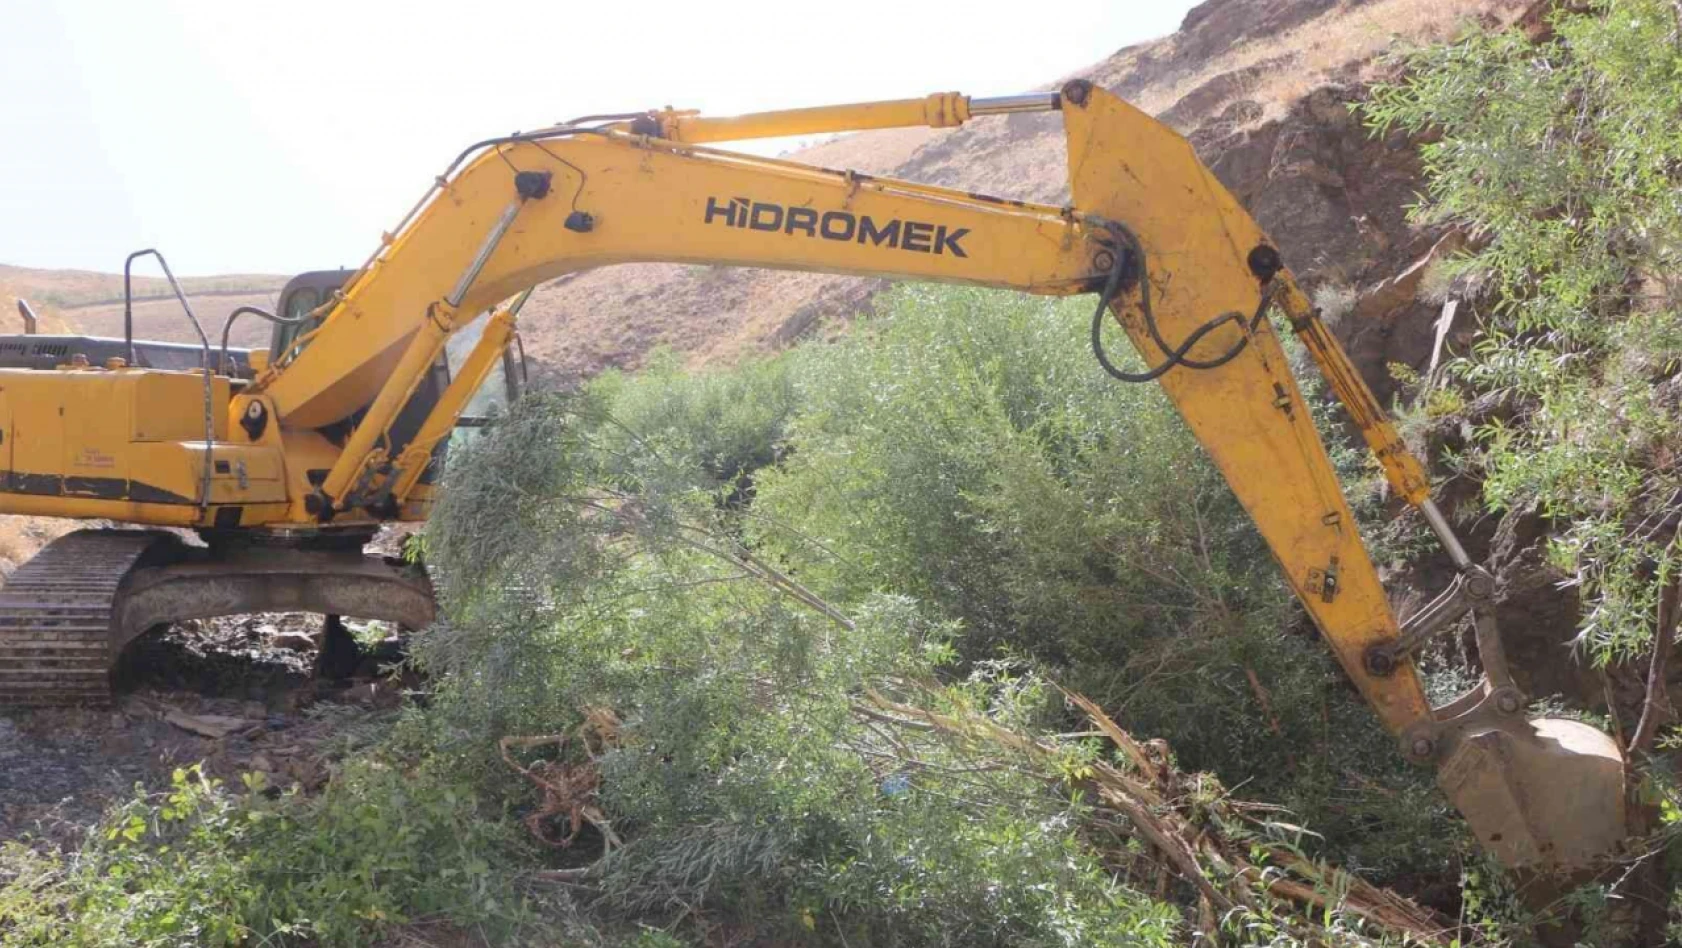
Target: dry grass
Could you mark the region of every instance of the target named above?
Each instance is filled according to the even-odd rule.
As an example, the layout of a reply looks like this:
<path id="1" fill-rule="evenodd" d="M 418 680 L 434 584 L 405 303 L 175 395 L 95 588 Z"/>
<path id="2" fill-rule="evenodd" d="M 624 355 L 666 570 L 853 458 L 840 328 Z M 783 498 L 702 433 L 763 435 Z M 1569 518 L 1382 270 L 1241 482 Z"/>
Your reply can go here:
<path id="1" fill-rule="evenodd" d="M 1261 41 L 1245 43 L 1209 61 L 1193 72 L 1151 89 L 1135 101 L 1143 108 L 1156 114 L 1166 110 L 1190 92 L 1214 78 L 1272 62 L 1281 63 L 1243 84 L 1242 91 L 1228 100 L 1248 99 L 1263 105 L 1262 122 L 1279 118 L 1302 96 L 1331 82 L 1372 79 L 1384 54 L 1407 47 L 1448 40 L 1474 23 L 1511 23 L 1533 4 L 1533 0 L 1381 0 L 1354 6 L 1346 0 L 1314 20 Z"/>
<path id="2" fill-rule="evenodd" d="M 24 332 L 24 323 L 16 304 L 20 298 L 28 301 L 38 318 L 38 331 L 44 333 L 61 333 L 77 331 L 76 324 L 61 311 L 57 306 L 32 297 L 23 289 L 0 277 L 0 334 L 19 333 Z"/>
<path id="3" fill-rule="evenodd" d="M 13 281 L 0 274 L 0 334 L 22 332 L 23 324 L 16 307 L 16 299 L 27 299 L 38 315 L 41 333 L 83 333 L 95 336 L 120 337 L 124 334 L 122 301 L 61 305 L 50 301 L 64 295 L 97 297 L 105 285 L 89 278 L 103 276 L 116 282 L 120 292 L 120 277 L 73 271 L 27 271 L 33 275 L 29 281 Z M 250 278 L 237 276 L 225 278 L 201 278 L 184 287 L 213 348 L 217 346 L 226 316 L 242 304 L 272 310 L 277 301 L 282 278 L 260 278 L 275 287 L 247 292 L 223 290 Z M 199 338 L 173 295 L 159 299 L 142 299 L 133 306 L 136 338 L 196 344 Z M 267 347 L 270 330 L 269 324 L 248 317 L 235 324 L 230 344 L 241 347 Z M 51 278 L 58 273 L 65 274 L 63 282 Z"/>
<path id="4" fill-rule="evenodd" d="M 136 303 L 134 307 L 135 337 L 142 339 L 195 344 L 199 341 L 179 303 L 172 297 Z M 209 338 L 212 349 L 217 348 L 226 317 L 238 306 L 247 305 L 273 311 L 278 299 L 278 289 L 246 295 L 188 295 L 195 313 Z M 73 308 L 67 311 L 82 332 L 96 336 L 119 337 L 123 335 L 123 304 L 117 302 Z M 233 347 L 267 347 L 272 327 L 262 320 L 247 316 L 235 324 L 230 340 Z"/>
<path id="5" fill-rule="evenodd" d="M 49 305 L 67 309 L 101 303 L 120 302 L 123 297 L 123 280 L 120 274 L 75 270 L 48 270 L 19 267 L 0 264 L 0 287 L 23 296 L 36 306 Z M 286 281 L 286 276 L 259 274 L 228 274 L 214 276 L 180 278 L 183 290 L 190 295 L 269 292 L 278 290 Z M 171 292 L 166 280 L 159 276 L 142 276 L 137 273 L 132 283 L 136 299 L 168 296 Z M 137 269 L 155 274 L 155 261 L 145 260 L 137 263 Z"/>
<path id="6" fill-rule="evenodd" d="M 800 150 L 790 156 L 794 160 L 822 167 L 856 170 L 874 174 L 889 173 L 909 162 L 916 152 L 945 131 L 926 128 L 883 129 L 865 134 L 842 135 Z"/>

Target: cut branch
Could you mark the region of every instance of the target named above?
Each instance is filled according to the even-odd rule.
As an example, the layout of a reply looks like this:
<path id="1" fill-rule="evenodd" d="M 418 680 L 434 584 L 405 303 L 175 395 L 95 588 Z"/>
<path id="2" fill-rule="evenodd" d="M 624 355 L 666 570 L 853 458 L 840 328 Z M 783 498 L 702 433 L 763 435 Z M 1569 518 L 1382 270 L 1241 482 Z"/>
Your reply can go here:
<path id="1" fill-rule="evenodd" d="M 1640 719 L 1627 749 L 1632 753 L 1644 751 L 1651 746 L 1660 725 L 1670 718 L 1672 711 L 1666 679 L 1669 654 L 1674 646 L 1679 599 L 1682 595 L 1682 570 L 1672 567 L 1669 578 L 1659 593 L 1653 649 L 1649 665 L 1643 709 Z M 1682 526 L 1679 526 L 1676 538 L 1671 545 L 1672 551 L 1682 545 Z"/>
<path id="2" fill-rule="evenodd" d="M 871 708 L 855 703 L 855 710 L 870 720 L 929 728 L 969 751 L 983 741 L 1030 758 L 1093 806 L 1084 820 L 1089 840 L 1106 842 L 1100 848 L 1119 873 L 1131 874 L 1141 857 L 1126 845 L 1124 826 L 1148 846 L 1145 858 L 1157 866 L 1155 890 L 1166 895 L 1166 875 L 1175 876 L 1195 891 L 1200 927 L 1213 938 L 1223 917 L 1240 910 L 1285 919 L 1292 934 L 1309 944 L 1371 945 L 1375 940 L 1324 926 L 1327 911 L 1338 911 L 1421 944 L 1449 945 L 1449 926 L 1426 909 L 1338 869 L 1304 857 L 1289 843 L 1275 839 L 1275 826 L 1253 816 L 1257 808 L 1232 800 L 1206 776 L 1177 774 L 1162 755 L 1131 737 L 1087 698 L 1065 690 L 1064 695 L 1087 715 L 1097 731 L 1108 737 L 1131 767 L 1127 771 L 1098 760 L 1077 769 L 1046 767 L 1064 752 L 1059 745 L 1012 731 L 977 713 L 944 713 L 887 698 L 875 690 L 866 690 Z M 1185 787 L 1199 787 L 1199 793 L 1183 793 Z"/>

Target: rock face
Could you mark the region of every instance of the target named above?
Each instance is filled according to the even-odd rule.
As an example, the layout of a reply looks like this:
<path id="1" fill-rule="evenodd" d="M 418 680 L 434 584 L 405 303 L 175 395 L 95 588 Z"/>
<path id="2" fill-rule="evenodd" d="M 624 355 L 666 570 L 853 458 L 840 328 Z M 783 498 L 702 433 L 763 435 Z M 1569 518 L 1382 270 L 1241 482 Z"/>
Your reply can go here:
<path id="1" fill-rule="evenodd" d="M 1229 49 L 1234 45 L 1270 35 L 1276 35 L 1310 21 L 1339 6 L 1339 0 L 1273 0 L 1269 2 L 1248 2 L 1244 0 L 1207 0 L 1188 11 L 1179 32 L 1187 37 L 1182 49 L 1187 56 L 1205 60 Z"/>
<path id="2" fill-rule="evenodd" d="M 1300 279 L 1357 290 L 1390 278 L 1419 259 L 1440 236 L 1410 229 L 1404 214 L 1419 186 L 1418 167 L 1408 141 L 1372 139 L 1349 109 L 1364 83 L 1384 75 L 1382 55 L 1399 42 L 1444 38 L 1470 21 L 1513 23 L 1524 15 L 1533 0 L 1209 0 L 1190 11 L 1178 33 L 1120 51 L 1080 74 L 1160 116 L 1191 139 L 1204 159 L 1277 239 Z M 569 276 L 538 290 L 522 315 L 526 344 L 541 379 L 562 384 L 610 366 L 635 366 L 656 346 L 671 347 L 701 364 L 786 345 L 852 317 L 887 285 L 884 281 L 814 274 L 686 266 L 628 265 Z M 1031 200 L 1063 203 L 1066 159 L 1057 115 L 1022 114 L 946 130 L 906 129 L 850 135 L 796 153 L 797 160 Z M 1363 371 L 1388 395 L 1385 363 L 1428 360 L 1430 336 L 1402 330 L 1422 314 L 1409 304 L 1343 324 Z"/>

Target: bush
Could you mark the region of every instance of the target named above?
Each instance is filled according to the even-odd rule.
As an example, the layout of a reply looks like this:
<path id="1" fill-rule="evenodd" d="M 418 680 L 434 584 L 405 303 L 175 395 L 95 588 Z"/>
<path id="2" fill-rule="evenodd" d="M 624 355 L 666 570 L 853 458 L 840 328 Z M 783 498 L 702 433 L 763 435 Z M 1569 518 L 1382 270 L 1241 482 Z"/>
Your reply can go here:
<path id="1" fill-rule="evenodd" d="M 1485 508 L 1507 515 L 1539 515 L 1548 531 L 1549 558 L 1581 596 L 1582 612 L 1574 645 L 1586 658 L 1632 679 L 1628 662 L 1652 653 L 1661 616 L 1676 615 L 1682 536 L 1676 513 L 1682 478 L 1676 463 L 1682 437 L 1682 286 L 1675 278 L 1682 260 L 1682 141 L 1674 132 L 1682 100 L 1682 28 L 1675 5 L 1655 0 L 1598 0 L 1563 6 L 1551 18 L 1552 34 L 1539 43 L 1517 31 L 1472 33 L 1457 42 L 1406 56 L 1407 80 L 1377 89 L 1365 112 L 1375 133 L 1401 129 L 1420 136 L 1429 190 L 1414 214 L 1421 222 L 1458 225 L 1474 235 L 1473 250 L 1445 267 L 1444 276 L 1470 291 L 1480 322 L 1477 341 L 1446 366 L 1460 390 L 1429 408 L 1466 411 L 1471 443 L 1449 461 L 1479 483 Z M 1570 894 L 1545 912 L 1573 917 L 1585 928 L 1581 943 L 1657 943 L 1664 910 L 1652 893 L 1675 881 L 1676 795 L 1670 764 L 1648 767 L 1652 733 L 1639 737 L 1630 729 L 1613 728 L 1642 774 L 1636 820 L 1657 828 L 1651 851 L 1669 850 L 1667 866 L 1656 860 Z M 1495 872 L 1467 875 L 1466 916 L 1519 941 L 1535 930 L 1535 914 L 1518 911 L 1510 880 Z M 1675 751 L 1674 731 L 1658 745 Z"/>
<path id="2" fill-rule="evenodd" d="M 1130 730 L 1168 740 L 1188 768 L 1207 768 L 1300 810 L 1355 864 L 1391 872 L 1456 843 L 1432 788 L 1402 764 L 1292 604 L 1264 544 L 1159 391 L 1113 384 L 1090 361 L 1080 309 L 979 291 L 940 289 L 896 292 L 883 318 L 836 345 L 812 345 L 735 369 L 688 374 L 664 363 L 644 375 L 604 377 L 576 394 L 527 401 L 451 470 L 425 540 L 441 574 L 449 620 L 420 638 L 416 657 L 435 677 L 431 709 L 411 722 L 428 747 L 511 800 L 526 799 L 493 750 L 505 734 L 575 734 L 593 709 L 611 708 L 621 722 L 610 747 L 568 749 L 569 761 L 599 771 L 601 811 L 625 843 L 599 863 L 601 918 L 666 923 L 674 917 L 751 918 L 778 937 L 925 944 L 962 930 L 975 943 L 1037 944 L 1074 925 L 1100 944 L 1172 928 L 1154 900 L 1116 885 L 1089 844 L 1047 829 L 1070 823 L 1070 801 L 1048 797 L 1035 779 L 948 780 L 920 771 L 914 801 L 883 797 L 902 749 L 878 746 L 852 709 L 861 687 L 909 681 L 992 682 L 1047 674 L 1101 699 Z M 1072 724 L 1059 703 L 1040 698 L 1011 704 L 1028 730 Z"/>
<path id="3" fill-rule="evenodd" d="M 747 478 L 777 452 L 782 412 L 760 410 L 742 392 L 782 391 L 780 362 L 751 367 L 736 379 L 665 374 L 609 380 L 580 396 L 525 403 L 457 469 L 426 544 L 441 570 L 452 620 L 421 637 L 416 654 L 437 679 L 431 709 L 411 722 L 412 732 L 489 786 L 521 796 L 490 749 L 503 734 L 576 732 L 590 708 L 612 708 L 619 722 L 610 741 L 586 756 L 601 775 L 600 804 L 625 845 L 604 854 L 595 909 L 605 921 L 661 923 L 690 916 L 747 920 L 766 936 L 816 942 L 856 936 L 871 944 L 934 944 L 961 930 L 976 944 L 1055 944 L 1063 926 L 1093 931 L 1095 944 L 1145 939 L 1170 927 L 1175 914 L 1108 882 L 1095 857 L 1068 838 L 1046 837 L 1041 822 L 1068 808 L 1025 774 L 1012 778 L 1034 805 L 977 814 L 936 784 L 908 799 L 883 794 L 882 747 L 873 759 L 852 705 L 864 683 L 929 678 L 951 659 L 952 624 L 929 618 L 913 600 L 883 591 L 850 598 L 844 619 L 786 590 L 800 581 L 760 558 L 742 526 L 759 518 Z M 758 421 L 760 437 L 737 440 L 732 451 L 695 449 L 719 443 L 676 423 L 716 424 L 711 404 Z M 488 543 L 464 525 L 488 517 L 493 504 L 510 534 Z M 1029 881 L 1001 889 L 1001 873 Z"/>
<path id="4" fill-rule="evenodd" d="M 1097 697 L 1129 730 L 1170 741 L 1185 768 L 1213 768 L 1231 785 L 1290 804 L 1323 831 L 1344 862 L 1392 873 L 1453 843 L 1431 788 L 1405 768 L 1294 607 L 1259 536 L 1157 389 L 1113 384 L 1092 363 L 1083 338 L 1084 309 L 973 290 L 901 291 L 879 319 L 837 345 L 810 346 L 725 371 L 684 372 L 667 359 L 641 375 L 609 374 L 573 394 L 532 397 L 454 455 L 421 546 L 434 568 L 446 618 L 413 642 L 431 689 L 384 752 L 355 759 L 320 800 L 239 798 L 186 773 L 168 799 L 142 797 L 114 816 L 102 841 L 65 863 L 17 858 L 15 931 L 96 945 L 95 930 L 145 944 L 276 935 L 345 944 L 406 919 L 432 915 L 517 936 L 530 916 L 507 875 L 530 862 L 498 816 L 516 809 L 537 829 L 574 818 L 590 826 L 555 862 L 584 876 L 578 941 L 641 944 L 722 927 L 762 941 L 805 944 L 1168 945 L 1188 933 L 1179 909 L 1129 883 L 1141 846 L 1085 819 L 1092 804 L 1057 793 L 1098 751 L 1069 739 L 1056 766 L 883 728 L 859 708 L 874 688 L 1038 735 L 1085 726 L 1043 682 L 1053 678 Z M 580 776 L 536 810 L 530 783 L 507 767 L 501 739 L 546 736 L 517 750 L 531 764 Z M 1232 919 L 1257 940 L 1281 933 L 1268 918 Z"/>
<path id="5" fill-rule="evenodd" d="M 1223 480 L 1157 386 L 1116 384 L 1095 365 L 1085 341 L 1086 301 L 1046 302 L 981 290 L 905 289 L 884 306 L 889 318 L 832 346 L 801 349 L 792 372 L 801 395 L 785 463 L 764 473 L 750 531 L 826 596 L 845 603 L 879 588 L 903 592 L 964 625 L 957 649 L 969 661 L 1020 657 L 1095 700 L 1133 733 L 1166 739 L 1186 769 L 1213 771 L 1229 783 L 1294 808 L 1358 864 L 1394 872 L 1404 861 L 1441 859 L 1442 849 L 1417 846 L 1426 837 L 1454 845 L 1433 791 L 1418 772 L 1405 766 L 1291 599 L 1271 554 Z M 1372 782 L 1351 787 L 1351 772 Z"/>
<path id="6" fill-rule="evenodd" d="M 1430 187 L 1415 216 L 1426 223 L 1457 223 L 1476 235 L 1482 248 L 1450 264 L 1450 274 L 1486 288 L 1480 339 L 1448 368 L 1468 391 L 1462 402 L 1486 406 L 1460 468 L 1482 481 L 1484 502 L 1494 511 L 1537 512 L 1555 523 L 1552 558 L 1581 590 L 1584 606 L 1579 643 L 1600 663 L 1638 656 L 1652 639 L 1660 587 L 1682 564 L 1671 510 L 1682 487 L 1673 458 L 1679 445 L 1677 367 L 1682 364 L 1682 298 L 1674 276 L 1682 262 L 1682 207 L 1676 200 L 1682 143 L 1672 132 L 1682 99 L 1682 55 L 1674 7 L 1659 0 L 1602 0 L 1554 16 L 1555 37 L 1537 45 L 1519 32 L 1479 33 L 1408 57 L 1409 80 L 1377 89 L 1365 112 L 1374 129 L 1431 133 L 1421 151 Z"/>
<path id="7" fill-rule="evenodd" d="M 141 793 L 107 815 L 80 850 L 68 856 L 8 842 L 0 864 L 0 943 L 21 946 L 231 946 L 257 942 L 359 946 L 375 933 L 415 920 L 441 916 L 504 937 L 514 936 L 533 919 L 502 866 L 519 848 L 500 822 L 484 817 L 470 792 L 420 772 L 403 772 L 370 757 L 353 761 L 318 799 L 286 794 L 268 800 L 259 774 L 246 777 L 246 793 L 234 793 L 194 768 L 177 770 L 168 791 Z"/>

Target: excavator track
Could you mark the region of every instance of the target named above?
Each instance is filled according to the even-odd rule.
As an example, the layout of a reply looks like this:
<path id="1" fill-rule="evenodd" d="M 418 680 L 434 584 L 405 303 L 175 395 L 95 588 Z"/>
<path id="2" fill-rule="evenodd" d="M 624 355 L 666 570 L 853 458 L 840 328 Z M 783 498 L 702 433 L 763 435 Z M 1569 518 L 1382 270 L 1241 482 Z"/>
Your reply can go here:
<path id="1" fill-rule="evenodd" d="M 57 539 L 14 573 L 0 590 L 0 705 L 45 706 L 63 705 L 104 706 L 110 703 L 109 669 L 114 661 L 112 627 L 116 604 L 128 573 L 155 547 L 173 538 L 163 533 L 133 530 L 81 530 Z"/>
<path id="2" fill-rule="evenodd" d="M 409 629 L 423 628 L 433 622 L 435 607 L 430 582 L 423 568 L 350 549 L 296 549 L 264 546 L 221 548 L 188 545 L 175 534 L 144 530 L 95 529 L 78 531 L 55 541 L 15 572 L 0 591 L 0 706 L 108 706 L 112 699 L 109 674 L 123 648 L 149 630 L 185 620 L 263 612 L 303 612 L 387 620 Z"/>

